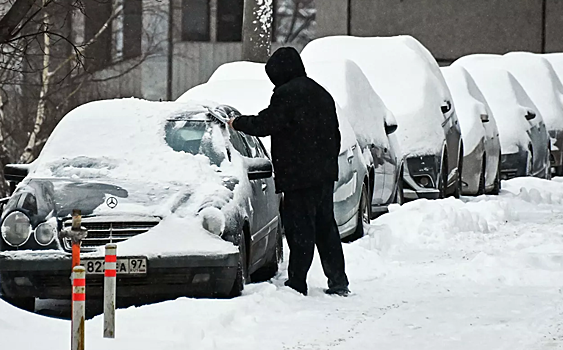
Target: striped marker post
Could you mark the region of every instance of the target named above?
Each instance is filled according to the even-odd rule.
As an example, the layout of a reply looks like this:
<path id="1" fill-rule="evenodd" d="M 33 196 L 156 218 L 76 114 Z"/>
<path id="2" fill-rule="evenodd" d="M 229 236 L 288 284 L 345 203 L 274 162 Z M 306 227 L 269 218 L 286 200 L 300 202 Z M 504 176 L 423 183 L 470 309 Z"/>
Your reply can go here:
<path id="1" fill-rule="evenodd" d="M 104 295 L 104 329 L 103 334 L 104 338 L 115 338 L 115 315 L 116 293 L 116 278 L 117 256 L 116 254 L 117 244 L 110 243 L 105 245 L 105 262 Z"/>
<path id="2" fill-rule="evenodd" d="M 71 350 L 84 350 L 85 322 L 86 278 L 85 268 L 81 265 L 73 267 L 73 282 L 72 305 L 72 323 L 71 346 Z"/>

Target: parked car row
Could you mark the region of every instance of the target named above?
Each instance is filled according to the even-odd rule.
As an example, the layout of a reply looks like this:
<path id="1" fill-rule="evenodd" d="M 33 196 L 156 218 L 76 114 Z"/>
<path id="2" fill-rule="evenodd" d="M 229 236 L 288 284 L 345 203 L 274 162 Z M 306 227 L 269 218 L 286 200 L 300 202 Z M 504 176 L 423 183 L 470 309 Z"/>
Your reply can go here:
<path id="1" fill-rule="evenodd" d="M 70 226 L 72 209 L 80 209 L 88 234 L 81 247 L 87 271 L 87 296 L 98 299 L 102 295 L 103 247 L 107 242 L 118 242 L 118 300 L 167 299 L 182 296 L 238 296 L 248 281 L 265 280 L 275 275 L 282 255 L 282 225 L 283 197 L 275 193 L 268 138 L 252 137 L 226 127 L 227 118 L 257 113 L 268 106 L 273 87 L 261 63 L 233 62 L 221 65 L 205 83 L 192 88 L 173 102 L 154 102 L 132 99 L 98 101 L 85 104 L 68 113 L 57 126 L 35 162 L 25 165 L 8 165 L 5 170 L 6 180 L 19 184 L 10 198 L 1 200 L 0 291 L 4 298 L 21 307 L 33 311 L 35 298 L 69 298 L 70 242 L 60 234 Z M 342 240 L 360 238 L 364 233 L 364 224 L 386 212 L 390 204 L 421 198 L 430 199 L 465 195 L 499 194 L 502 179 L 523 176 L 551 177 L 551 171 L 563 174 L 563 87 L 557 73 L 563 74 L 563 56 L 514 53 L 503 55 L 469 55 L 442 69 L 423 44 L 409 36 L 366 38 L 338 36 L 313 40 L 301 52 L 308 75 L 328 90 L 335 99 L 342 141 L 339 158 L 339 178 L 334 187 L 334 212 Z"/>

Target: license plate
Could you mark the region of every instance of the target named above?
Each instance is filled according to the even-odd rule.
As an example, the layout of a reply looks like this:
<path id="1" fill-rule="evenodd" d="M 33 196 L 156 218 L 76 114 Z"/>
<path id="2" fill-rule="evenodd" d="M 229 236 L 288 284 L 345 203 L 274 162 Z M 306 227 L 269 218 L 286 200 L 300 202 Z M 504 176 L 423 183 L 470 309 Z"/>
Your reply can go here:
<path id="1" fill-rule="evenodd" d="M 117 258 L 116 270 L 117 274 L 141 275 L 145 275 L 147 272 L 147 259 L 144 257 L 137 257 L 133 258 Z M 81 259 L 81 265 L 84 266 L 88 275 L 103 275 L 105 270 L 104 258 L 100 258 L 92 259 L 87 258 L 85 259 Z"/>

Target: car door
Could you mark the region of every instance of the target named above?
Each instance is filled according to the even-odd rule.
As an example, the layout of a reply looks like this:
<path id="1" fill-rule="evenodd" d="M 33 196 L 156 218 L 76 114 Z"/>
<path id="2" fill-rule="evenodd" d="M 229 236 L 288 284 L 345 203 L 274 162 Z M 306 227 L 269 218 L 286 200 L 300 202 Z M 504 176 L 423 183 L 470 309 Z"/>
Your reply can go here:
<path id="1" fill-rule="evenodd" d="M 481 116 L 482 124 L 485 131 L 485 143 L 484 141 L 486 156 L 486 165 L 485 186 L 492 186 L 496 178 L 500 160 L 500 144 L 498 127 L 490 109 L 486 107 L 487 113 L 485 116 Z"/>
<path id="2" fill-rule="evenodd" d="M 528 133 L 532 142 L 533 160 L 533 169 L 532 173 L 535 175 L 542 175 L 540 173 L 548 163 L 549 141 L 546 128 L 541 115 L 534 111 L 528 111 L 526 117 L 529 127 Z"/>
<path id="3" fill-rule="evenodd" d="M 372 205 L 380 205 L 385 203 L 384 198 L 385 183 L 387 156 L 386 158 L 387 147 L 382 145 L 370 144 L 369 147 L 371 155 L 373 159 L 373 188 L 371 189 L 372 193 Z M 348 152 L 353 153 L 353 150 L 349 150 Z"/>
<path id="4" fill-rule="evenodd" d="M 263 233 L 264 220 L 260 214 L 261 208 L 264 204 L 261 180 L 250 180 L 251 193 L 248 198 L 250 234 L 250 245 L 247 252 L 249 261 L 249 271 L 252 272 L 251 268 L 253 264 L 263 256 L 264 248 L 259 246 Z M 230 141 L 232 145 L 243 157 L 252 158 L 250 149 L 245 140 L 245 136 L 243 133 L 236 131 L 228 127 L 229 131 Z"/>
<path id="5" fill-rule="evenodd" d="M 459 160 L 461 133 L 457 116 L 453 107 L 451 101 L 445 101 L 441 108 L 444 118 L 442 125 L 444 131 L 448 152 L 448 185 L 453 184 L 452 171 L 458 168 Z"/>
<path id="6" fill-rule="evenodd" d="M 279 213 L 279 200 L 276 200 L 275 185 L 272 177 L 264 179 L 253 180 L 255 189 L 253 194 L 255 198 L 254 217 L 257 230 L 253 232 L 252 243 L 255 254 L 250 262 L 252 267 L 253 264 L 259 263 L 261 259 L 265 257 L 270 247 L 276 243 L 274 239 L 278 225 Z M 242 134 L 249 150 L 251 158 L 259 158 L 268 159 L 260 142 L 256 137 Z"/>

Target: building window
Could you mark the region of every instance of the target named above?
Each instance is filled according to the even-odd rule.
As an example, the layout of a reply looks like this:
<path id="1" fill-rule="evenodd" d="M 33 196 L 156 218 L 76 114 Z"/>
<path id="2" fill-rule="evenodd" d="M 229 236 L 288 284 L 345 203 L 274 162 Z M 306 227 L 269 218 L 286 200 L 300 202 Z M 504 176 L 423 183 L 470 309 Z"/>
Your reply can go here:
<path id="1" fill-rule="evenodd" d="M 216 41 L 221 42 L 238 42 L 242 41 L 243 12 L 244 10 L 244 0 L 218 0 L 217 7 L 217 36 Z"/>
<path id="2" fill-rule="evenodd" d="M 138 0 L 124 0 L 123 7 L 123 57 L 124 59 L 140 56 L 142 52 L 142 33 L 143 29 L 142 24 L 142 1 Z"/>
<path id="3" fill-rule="evenodd" d="M 93 41 L 86 50 L 85 55 L 85 65 L 88 70 L 95 70 L 103 68 L 111 64 L 112 58 L 112 38 L 111 25 L 108 25 L 106 29 L 98 36 L 97 35 L 106 23 L 111 16 L 112 10 L 112 0 L 100 0 L 96 1 L 84 1 L 85 23 L 84 38 L 86 43 L 97 36 L 97 39 Z"/>
<path id="4" fill-rule="evenodd" d="M 209 0 L 182 0 L 182 41 L 210 41 L 210 20 L 209 22 L 210 15 Z"/>

